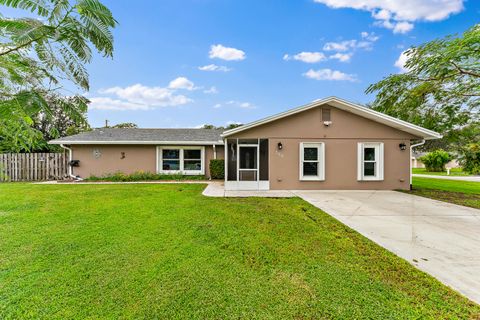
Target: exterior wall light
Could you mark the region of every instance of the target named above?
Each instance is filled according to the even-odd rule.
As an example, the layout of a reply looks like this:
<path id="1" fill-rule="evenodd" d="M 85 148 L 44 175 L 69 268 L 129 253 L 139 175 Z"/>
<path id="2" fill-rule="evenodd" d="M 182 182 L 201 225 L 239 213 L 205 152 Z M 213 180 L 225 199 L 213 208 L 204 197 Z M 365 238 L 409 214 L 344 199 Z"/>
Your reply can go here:
<path id="1" fill-rule="evenodd" d="M 282 150 L 283 148 L 283 144 L 280 142 L 278 142 L 277 146 L 278 150 Z"/>
<path id="2" fill-rule="evenodd" d="M 399 144 L 400 151 L 401 150 L 403 151 L 406 150 L 406 146 L 407 147 L 405 143 L 403 143 L 403 142 Z"/>

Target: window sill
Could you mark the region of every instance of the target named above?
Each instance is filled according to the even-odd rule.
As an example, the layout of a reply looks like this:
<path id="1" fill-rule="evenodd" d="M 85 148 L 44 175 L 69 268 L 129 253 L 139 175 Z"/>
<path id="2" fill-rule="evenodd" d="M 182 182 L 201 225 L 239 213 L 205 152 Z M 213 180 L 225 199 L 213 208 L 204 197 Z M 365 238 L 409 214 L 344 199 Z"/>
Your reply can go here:
<path id="1" fill-rule="evenodd" d="M 309 178 L 303 177 L 304 178 L 300 178 L 299 181 L 325 181 L 325 179 L 324 178 L 316 177 Z"/>
<path id="2" fill-rule="evenodd" d="M 204 175 L 204 172 L 202 171 L 189 171 L 171 170 L 161 170 L 157 172 L 159 173 L 158 174 L 177 175 Z"/>

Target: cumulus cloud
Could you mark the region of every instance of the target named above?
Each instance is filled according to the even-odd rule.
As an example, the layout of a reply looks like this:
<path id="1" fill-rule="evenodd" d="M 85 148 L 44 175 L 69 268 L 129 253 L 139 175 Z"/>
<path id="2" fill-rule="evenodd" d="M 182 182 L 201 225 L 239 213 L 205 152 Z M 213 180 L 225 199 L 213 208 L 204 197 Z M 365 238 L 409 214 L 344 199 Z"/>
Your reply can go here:
<path id="1" fill-rule="evenodd" d="M 357 41 L 355 40 L 344 40 L 346 41 L 336 42 L 328 42 L 324 45 L 323 50 L 328 51 L 346 51 L 355 48 Z"/>
<path id="2" fill-rule="evenodd" d="M 210 87 L 210 88 L 203 91 L 204 93 L 209 94 L 217 94 L 219 92 L 217 88 L 214 86 Z"/>
<path id="3" fill-rule="evenodd" d="M 324 53 L 320 52 L 301 52 L 292 56 L 291 56 L 287 54 L 284 55 L 283 59 L 287 61 L 292 59 L 294 60 L 301 61 L 307 63 L 317 63 L 323 61 L 325 61 L 327 58 Z"/>
<path id="4" fill-rule="evenodd" d="M 204 71 L 211 71 L 211 72 L 215 71 L 222 72 L 226 72 L 231 71 L 231 69 L 225 66 L 221 66 L 214 64 L 211 64 L 207 65 L 198 67 L 199 70 Z"/>
<path id="5" fill-rule="evenodd" d="M 323 69 L 315 70 L 311 69 L 302 75 L 304 76 L 311 79 L 317 80 L 340 81 L 356 81 L 356 76 L 352 74 L 347 74 L 340 71 L 328 69 Z"/>
<path id="6" fill-rule="evenodd" d="M 448 18 L 450 15 L 455 14 L 463 10 L 463 4 L 464 0 L 408 0 L 396 1 L 374 0 L 314 0 L 315 2 L 324 4 L 332 8 L 351 8 L 370 12 L 372 16 L 376 21 L 376 25 L 391 29 L 395 33 L 406 33 L 413 29 L 414 26 L 412 22 L 419 21 L 439 21 Z"/>
<path id="7" fill-rule="evenodd" d="M 253 109 L 257 107 L 253 104 L 249 102 L 244 102 L 233 100 L 231 100 L 226 102 L 227 105 L 232 105 L 245 109 Z"/>
<path id="8" fill-rule="evenodd" d="M 217 45 L 212 45 L 209 53 L 209 57 L 213 59 L 214 58 L 216 58 L 229 61 L 238 61 L 243 60 L 247 57 L 244 51 L 234 48 L 230 47 L 226 47 L 220 44 L 215 44 Z"/>
<path id="9" fill-rule="evenodd" d="M 365 31 L 360 33 L 360 38 L 358 39 L 345 40 L 336 42 L 328 42 L 323 46 L 323 50 L 327 53 L 316 51 L 317 52 L 303 52 L 293 55 L 286 54 L 282 57 L 284 61 L 295 60 L 307 63 L 316 63 L 331 60 L 337 60 L 341 62 L 346 62 L 350 61 L 356 50 L 371 50 L 374 43 L 380 38 L 373 32 L 370 33 Z M 333 52 L 327 56 L 328 52 Z"/>
<path id="10" fill-rule="evenodd" d="M 105 89 L 98 91 L 102 96 L 89 98 L 91 102 L 89 106 L 90 109 L 104 110 L 147 110 L 159 107 L 179 106 L 193 102 L 193 100 L 184 95 L 176 93 L 176 89 L 185 86 L 187 82 L 176 81 L 178 78 L 170 83 L 168 88 L 156 86 L 152 87 L 139 84 L 123 87 L 118 86 Z"/>
<path id="11" fill-rule="evenodd" d="M 190 91 L 195 89 L 194 83 L 185 77 L 177 77 L 176 79 L 172 80 L 169 84 L 169 88 L 172 89 L 181 89 L 190 90 Z"/>
<path id="12" fill-rule="evenodd" d="M 117 99 L 113 99 L 109 97 L 94 97 L 89 99 L 90 100 L 89 109 L 94 110 L 147 110 L 152 109 L 148 105 L 135 103 Z"/>
<path id="13" fill-rule="evenodd" d="M 350 61 L 351 58 L 353 54 L 351 53 L 336 53 L 334 54 L 329 56 L 330 59 L 335 59 L 340 61 L 341 62 L 346 62 Z"/>
<path id="14" fill-rule="evenodd" d="M 403 73 L 408 71 L 408 70 L 405 66 L 406 63 L 408 59 L 408 56 L 406 55 L 406 51 L 403 51 L 398 58 L 395 63 L 394 66 L 398 68 L 400 72 L 402 72 Z"/>

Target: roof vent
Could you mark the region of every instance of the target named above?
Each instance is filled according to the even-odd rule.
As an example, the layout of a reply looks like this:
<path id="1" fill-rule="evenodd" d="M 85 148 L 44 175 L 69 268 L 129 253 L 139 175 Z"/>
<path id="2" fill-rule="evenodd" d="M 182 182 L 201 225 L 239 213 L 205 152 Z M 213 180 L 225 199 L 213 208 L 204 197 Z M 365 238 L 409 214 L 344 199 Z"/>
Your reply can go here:
<path id="1" fill-rule="evenodd" d="M 331 118 L 331 109 L 329 108 L 322 108 L 321 117 L 322 115 L 322 120 L 325 126 L 329 127 L 332 123 Z"/>

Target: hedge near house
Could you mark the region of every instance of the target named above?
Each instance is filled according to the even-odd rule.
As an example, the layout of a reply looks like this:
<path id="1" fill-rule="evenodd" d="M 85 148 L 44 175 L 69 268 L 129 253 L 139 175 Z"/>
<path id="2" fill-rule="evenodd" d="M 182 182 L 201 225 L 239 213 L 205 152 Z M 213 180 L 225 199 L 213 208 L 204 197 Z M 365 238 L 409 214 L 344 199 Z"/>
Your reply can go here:
<path id="1" fill-rule="evenodd" d="M 211 178 L 214 179 L 224 179 L 225 173 L 225 169 L 224 160 L 222 159 L 211 159 L 209 165 Z"/>
<path id="2" fill-rule="evenodd" d="M 438 149 L 423 156 L 418 159 L 423 162 L 428 172 L 438 172 L 445 171 L 445 166 L 452 158 L 449 153 L 441 149 Z"/>

